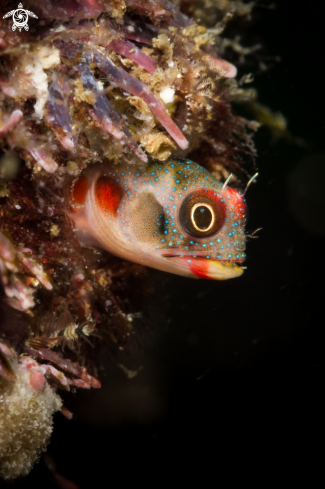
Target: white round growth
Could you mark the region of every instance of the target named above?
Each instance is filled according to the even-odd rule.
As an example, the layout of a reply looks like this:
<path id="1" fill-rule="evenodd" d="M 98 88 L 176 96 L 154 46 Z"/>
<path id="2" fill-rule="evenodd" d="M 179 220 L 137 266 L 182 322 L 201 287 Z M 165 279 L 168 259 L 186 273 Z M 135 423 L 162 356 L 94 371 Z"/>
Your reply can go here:
<path id="1" fill-rule="evenodd" d="M 169 104 L 173 102 L 174 100 L 174 98 L 175 90 L 169 87 L 166 87 L 162 89 L 160 93 L 160 97 L 163 101 L 165 104 Z"/>
<path id="2" fill-rule="evenodd" d="M 16 383 L 11 383 L 0 376 L 0 478 L 13 480 L 27 475 L 49 442 L 53 427 L 52 415 L 60 409 L 62 405 L 61 399 L 46 382 L 44 390 L 36 391 L 29 385 L 29 373 L 14 361 L 12 367 L 16 376 Z"/>

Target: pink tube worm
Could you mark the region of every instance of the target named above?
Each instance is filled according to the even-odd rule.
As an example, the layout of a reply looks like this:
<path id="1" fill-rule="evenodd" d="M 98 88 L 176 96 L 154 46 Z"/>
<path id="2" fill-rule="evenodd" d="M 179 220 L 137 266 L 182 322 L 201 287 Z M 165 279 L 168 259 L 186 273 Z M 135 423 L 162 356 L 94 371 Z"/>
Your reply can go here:
<path id="1" fill-rule="evenodd" d="M 146 85 L 139 80 L 133 77 L 123 69 L 119 68 L 111 61 L 109 57 L 104 56 L 99 50 L 93 48 L 92 55 L 92 61 L 99 69 L 105 73 L 110 81 L 132 95 L 142 98 L 147 104 L 152 112 L 181 149 L 186 149 L 189 143 L 188 142 L 183 134 L 170 117 L 162 103 L 155 97 Z"/>
<path id="2" fill-rule="evenodd" d="M 109 43 L 107 47 L 113 51 L 131 60 L 136 63 L 136 64 L 150 73 L 153 74 L 157 68 L 157 63 L 148 55 L 141 51 L 136 45 L 129 41 L 125 40 L 116 39 Z"/>
<path id="3" fill-rule="evenodd" d="M 84 88 L 91 91 L 94 95 L 94 103 L 92 107 L 89 111 L 90 116 L 106 131 L 122 142 L 124 141 L 127 145 L 142 161 L 147 162 L 147 155 L 141 150 L 132 136 L 125 123 L 116 111 L 111 105 L 105 95 L 100 93 L 97 88 L 96 81 L 93 77 L 90 69 L 88 65 L 81 62 L 76 68 L 76 69 L 80 75 Z"/>

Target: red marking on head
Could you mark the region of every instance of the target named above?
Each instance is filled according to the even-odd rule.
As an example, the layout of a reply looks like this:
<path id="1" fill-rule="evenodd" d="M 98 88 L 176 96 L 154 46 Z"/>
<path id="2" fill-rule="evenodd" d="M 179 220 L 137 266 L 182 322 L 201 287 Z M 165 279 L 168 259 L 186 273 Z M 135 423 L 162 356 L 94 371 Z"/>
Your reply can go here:
<path id="1" fill-rule="evenodd" d="M 116 213 L 121 200 L 123 195 L 123 190 L 115 180 L 106 176 L 100 176 L 95 185 L 95 198 L 99 209 L 103 212 Z"/>
<path id="2" fill-rule="evenodd" d="M 189 258 L 188 262 L 189 267 L 192 273 L 196 275 L 199 278 L 208 279 L 210 278 L 208 274 L 209 265 L 209 261 L 206 259 L 201 259 L 197 258 L 193 259 Z M 192 261 L 189 262 L 189 260 L 194 260 Z"/>
<path id="3" fill-rule="evenodd" d="M 75 184 L 73 188 L 72 195 L 73 193 L 74 204 L 83 205 L 84 205 L 89 186 L 88 180 L 84 177 L 80 177 Z"/>
<path id="4" fill-rule="evenodd" d="M 230 205 L 230 206 L 234 206 L 232 209 L 235 214 L 236 219 L 237 218 L 245 218 L 246 214 L 246 204 L 244 201 L 244 196 L 237 191 L 236 189 L 230 187 L 226 188 L 226 189 L 223 194 L 223 198 L 227 200 Z"/>
<path id="5" fill-rule="evenodd" d="M 236 189 L 231 187 L 227 187 L 222 193 L 223 194 L 215 195 L 218 193 L 216 191 L 208 189 L 203 191 L 198 189 L 198 193 L 199 193 L 208 198 L 215 201 L 220 209 L 224 218 L 227 212 L 225 202 L 231 207 L 231 211 L 235 213 L 235 218 L 238 219 L 245 218 L 246 214 L 246 205 L 243 194 L 239 193 Z M 222 198 L 224 202 L 220 202 Z"/>
<path id="6" fill-rule="evenodd" d="M 223 217 L 227 216 L 226 215 L 226 207 L 224 203 L 225 202 L 221 202 L 221 197 L 217 195 L 215 194 L 217 194 L 215 190 L 206 189 L 202 191 L 201 192 L 203 197 L 206 197 L 216 202 L 218 206 L 222 213 Z"/>

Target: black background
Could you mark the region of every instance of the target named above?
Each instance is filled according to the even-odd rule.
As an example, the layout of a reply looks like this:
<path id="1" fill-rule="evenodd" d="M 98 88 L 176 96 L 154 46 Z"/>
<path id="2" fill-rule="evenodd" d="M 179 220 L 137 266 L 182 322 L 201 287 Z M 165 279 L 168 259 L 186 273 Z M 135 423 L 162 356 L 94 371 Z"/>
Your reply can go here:
<path id="1" fill-rule="evenodd" d="M 74 420 L 69 422 L 58 413 L 55 418 L 55 428 L 48 452 L 55 459 L 59 472 L 84 488 L 149 484 L 154 487 L 159 483 L 188 485 L 197 475 L 199 485 L 213 484 L 230 485 L 234 477 L 247 481 L 257 480 L 263 486 L 274 475 L 284 484 L 306 471 L 311 488 L 320 463 L 324 381 L 321 369 L 324 348 L 320 337 L 324 322 L 324 187 L 325 175 L 323 68 L 324 29 L 319 2 L 300 3 L 288 0 L 278 0 L 276 11 L 257 7 L 253 13 L 253 22 L 248 32 L 247 42 L 262 41 L 269 55 L 281 55 L 281 61 L 273 63 L 273 68 L 255 77 L 254 86 L 258 89 L 261 102 L 286 116 L 291 133 L 306 140 L 306 149 L 280 140 L 275 142 L 265 128 L 257 136 L 259 178 L 257 184 L 251 186 L 247 197 L 250 213 L 248 229 L 263 228 L 258 239 L 248 242 L 247 272 L 241 278 L 225 282 L 195 281 L 150 270 L 149 277 L 162 299 L 163 312 L 156 308 L 156 324 L 140 341 L 141 345 L 117 360 L 131 369 L 143 368 L 133 380 L 128 379 L 119 367 L 108 360 L 101 391 L 67 396 L 65 405 L 75 413 Z M 17 483 L 17 487 L 49 488 L 57 487 L 42 460 L 27 478 Z M 299 187 L 303 193 L 303 206 Z"/>

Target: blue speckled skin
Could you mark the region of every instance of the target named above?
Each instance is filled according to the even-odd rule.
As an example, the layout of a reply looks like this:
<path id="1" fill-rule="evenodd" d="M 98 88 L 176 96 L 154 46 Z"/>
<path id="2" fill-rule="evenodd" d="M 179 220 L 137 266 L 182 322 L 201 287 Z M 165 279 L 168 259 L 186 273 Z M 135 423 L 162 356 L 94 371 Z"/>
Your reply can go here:
<path id="1" fill-rule="evenodd" d="M 162 164 L 156 162 L 139 166 L 127 165 L 112 166 L 98 165 L 88 172 L 89 188 L 84 209 L 79 210 L 80 220 L 83 224 L 78 226 L 78 216 L 76 220 L 80 240 L 89 236 L 102 247 L 123 258 L 171 272 L 190 276 L 197 275 L 193 269 L 195 262 L 202 266 L 202 260 L 209 261 L 211 269 L 213 263 L 219 262 L 218 268 L 238 276 L 243 270 L 235 264 L 244 262 L 246 205 L 241 193 L 230 187 L 223 189 L 223 184 L 215 179 L 209 172 L 194 162 L 187 160 L 171 160 Z M 200 195 L 206 202 L 210 202 L 222 211 L 222 222 L 217 231 L 208 236 L 194 236 L 185 229 L 180 217 L 180 209 L 193 193 L 196 192 L 200 203 Z M 120 190 L 120 199 L 114 212 L 100 201 L 97 190 L 99 178 L 105 183 L 105 177 L 108 182 L 114 181 Z"/>

